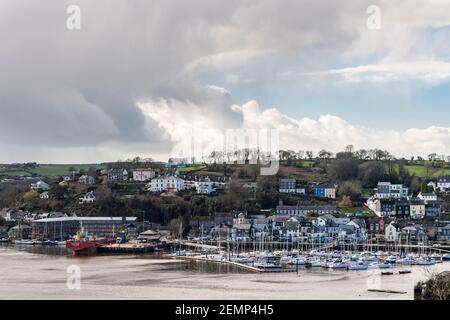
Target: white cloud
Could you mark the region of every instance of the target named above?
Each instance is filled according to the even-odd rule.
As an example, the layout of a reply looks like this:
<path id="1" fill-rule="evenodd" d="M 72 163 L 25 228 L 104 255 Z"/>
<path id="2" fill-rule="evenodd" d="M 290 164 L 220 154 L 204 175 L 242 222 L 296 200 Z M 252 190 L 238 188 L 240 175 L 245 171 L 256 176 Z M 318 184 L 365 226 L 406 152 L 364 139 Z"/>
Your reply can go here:
<path id="1" fill-rule="evenodd" d="M 242 121 L 238 124 L 241 129 L 278 129 L 281 149 L 302 150 L 310 150 L 317 152 L 323 148 L 335 152 L 342 151 L 346 145 L 352 144 L 357 148 L 371 149 L 376 148 L 387 150 L 397 156 L 425 156 L 433 152 L 450 154 L 450 128 L 430 127 L 422 129 L 413 128 L 403 131 L 385 131 L 354 125 L 337 116 L 329 115 L 322 115 L 318 119 L 302 118 L 295 119 L 284 114 L 274 107 L 261 111 L 258 102 L 254 100 L 241 105 L 234 105 L 229 109 L 229 113 L 241 113 Z M 194 144 L 202 147 L 197 149 L 196 158 L 199 159 L 203 156 L 209 155 L 212 150 L 223 150 L 226 129 L 236 128 L 235 122 L 231 128 L 231 123 L 211 121 L 208 115 L 204 114 L 201 106 L 189 105 L 190 114 L 179 113 L 189 106 L 179 101 L 160 101 L 156 103 L 148 103 L 140 104 L 140 107 L 151 120 L 156 122 L 174 144 L 176 150 L 181 150 L 188 145 Z"/>
<path id="2" fill-rule="evenodd" d="M 419 60 L 417 61 L 399 62 L 395 63 L 383 62 L 377 64 L 363 65 L 355 67 L 337 69 L 321 72 L 306 73 L 305 75 L 341 75 L 346 81 L 355 83 L 362 82 L 383 83 L 393 81 L 409 81 L 413 80 L 420 81 L 430 84 L 434 84 L 448 80 L 450 77 L 450 63 L 448 62 L 435 60 Z"/>

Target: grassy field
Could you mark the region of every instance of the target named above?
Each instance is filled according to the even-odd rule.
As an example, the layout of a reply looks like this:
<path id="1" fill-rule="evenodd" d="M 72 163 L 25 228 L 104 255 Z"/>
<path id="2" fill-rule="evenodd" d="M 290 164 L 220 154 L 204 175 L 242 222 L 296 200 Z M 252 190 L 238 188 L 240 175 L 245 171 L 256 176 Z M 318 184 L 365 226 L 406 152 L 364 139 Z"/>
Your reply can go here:
<path id="1" fill-rule="evenodd" d="M 26 176 L 30 176 L 33 174 L 29 173 L 31 172 L 14 170 L 8 171 L 0 170 L 0 176 L 2 175 L 6 175 L 14 177 Z"/>
<path id="2" fill-rule="evenodd" d="M 41 165 L 37 168 L 31 170 L 29 171 L 37 175 L 44 176 L 55 176 L 64 175 L 70 173 L 69 170 L 71 168 L 75 168 L 76 171 L 83 170 L 87 171 L 89 168 L 93 167 L 97 169 L 101 169 L 105 167 L 97 164 L 62 164 L 64 165 L 56 164 L 48 164 L 46 165 Z"/>
<path id="3" fill-rule="evenodd" d="M 7 170 L 4 168 L 0 168 L 0 175 L 17 176 L 29 176 L 33 175 L 40 176 L 57 176 L 69 174 L 69 169 L 73 168 L 78 171 L 79 170 L 84 170 L 86 171 L 93 167 L 97 169 L 101 169 L 105 167 L 98 164 L 43 164 L 38 167 L 33 169 L 27 170 Z"/>
<path id="4" fill-rule="evenodd" d="M 196 164 L 188 167 L 180 168 L 178 168 L 179 173 L 180 172 L 187 172 L 197 170 L 201 170 L 207 168 L 207 165 L 200 164 Z"/>
<path id="5" fill-rule="evenodd" d="M 427 167 L 423 165 L 405 165 L 405 169 L 411 174 L 413 174 L 421 178 L 432 177 L 436 178 L 443 175 L 450 175 L 450 168 L 431 167 Z M 398 173 L 398 165 L 394 165 L 394 167 L 397 171 Z"/>

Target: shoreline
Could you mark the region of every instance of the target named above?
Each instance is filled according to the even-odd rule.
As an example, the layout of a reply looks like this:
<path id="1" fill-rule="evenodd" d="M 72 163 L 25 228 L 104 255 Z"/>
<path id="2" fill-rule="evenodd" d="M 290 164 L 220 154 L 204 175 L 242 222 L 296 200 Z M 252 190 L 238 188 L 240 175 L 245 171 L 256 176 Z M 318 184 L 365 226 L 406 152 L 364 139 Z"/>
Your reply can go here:
<path id="1" fill-rule="evenodd" d="M 414 285 L 420 280 L 426 279 L 428 273 L 450 270 L 450 264 L 444 263 L 427 268 L 413 265 L 411 274 L 388 276 L 377 275 L 372 271 L 358 271 L 300 270 L 299 275 L 295 273 L 267 273 L 241 272 L 231 265 L 213 264 L 207 261 L 194 261 L 190 259 L 174 259 L 161 255 L 153 255 L 148 257 L 128 255 L 83 257 L 58 256 L 30 253 L 24 250 L 7 249 L 0 247 L 0 263 L 4 272 L 0 275 L 0 299 L 169 299 L 181 300 L 186 299 L 210 299 L 214 300 L 253 299 L 263 300 L 278 299 L 290 299 L 299 300 L 318 299 L 325 300 L 336 299 L 340 300 L 377 299 L 413 299 Z M 81 270 L 81 290 L 68 290 L 66 286 L 67 276 L 67 266 L 78 265 Z M 386 290 L 405 291 L 407 294 L 399 294 L 367 291 L 372 288 Z"/>

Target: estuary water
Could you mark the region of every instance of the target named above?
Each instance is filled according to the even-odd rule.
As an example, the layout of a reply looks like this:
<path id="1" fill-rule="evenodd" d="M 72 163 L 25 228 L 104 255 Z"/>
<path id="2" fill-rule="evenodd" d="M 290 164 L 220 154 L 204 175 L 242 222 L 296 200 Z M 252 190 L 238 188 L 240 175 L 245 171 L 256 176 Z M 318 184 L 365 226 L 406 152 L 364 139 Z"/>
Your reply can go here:
<path id="1" fill-rule="evenodd" d="M 191 261 L 170 258 L 157 254 L 137 256 L 127 255 L 83 257 L 74 257 L 63 248 L 53 247 L 35 247 L 18 249 L 12 246 L 0 246 L 0 299 L 181 299 L 324 299 L 391 299 L 413 299 L 413 287 L 418 281 L 427 279 L 432 273 L 450 270 L 450 262 L 439 263 L 429 267 L 413 266 L 411 274 L 383 276 L 377 270 L 357 271 L 335 271 L 306 269 L 291 273 L 253 273 L 218 263 Z M 403 291 L 407 294 L 370 292 L 368 288 Z M 76 269 L 80 276 L 74 281 L 74 275 L 67 272 Z M 396 267 L 389 270 L 395 272 L 403 267 Z"/>

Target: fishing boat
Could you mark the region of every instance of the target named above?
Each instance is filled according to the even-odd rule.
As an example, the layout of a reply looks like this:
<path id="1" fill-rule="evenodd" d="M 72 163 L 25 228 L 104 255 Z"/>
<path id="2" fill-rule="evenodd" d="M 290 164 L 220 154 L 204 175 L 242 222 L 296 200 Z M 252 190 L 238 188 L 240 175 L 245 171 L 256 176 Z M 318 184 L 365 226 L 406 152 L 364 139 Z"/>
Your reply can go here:
<path id="1" fill-rule="evenodd" d="M 448 254 L 444 254 L 442 257 L 442 260 L 445 261 L 450 261 L 450 254 L 446 253 Z"/>
<path id="2" fill-rule="evenodd" d="M 92 255 L 96 254 L 99 246 L 106 243 L 106 239 L 102 238 L 89 237 L 87 231 L 85 232 L 83 227 L 81 224 L 81 231 L 77 232 L 75 238 L 71 240 L 66 241 L 66 248 L 72 251 L 74 255 Z"/>
<path id="3" fill-rule="evenodd" d="M 0 243 L 8 243 L 12 240 L 5 238 L 1 238 L 0 241 Z"/>
<path id="4" fill-rule="evenodd" d="M 385 271 L 381 272 L 381 275 L 391 275 L 395 274 L 391 271 Z"/>

